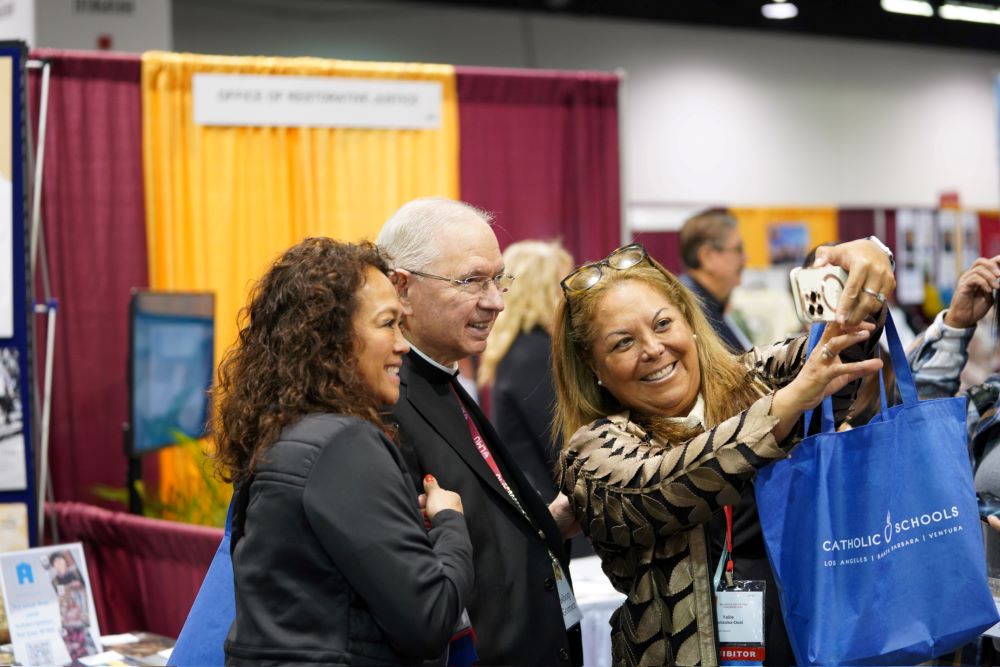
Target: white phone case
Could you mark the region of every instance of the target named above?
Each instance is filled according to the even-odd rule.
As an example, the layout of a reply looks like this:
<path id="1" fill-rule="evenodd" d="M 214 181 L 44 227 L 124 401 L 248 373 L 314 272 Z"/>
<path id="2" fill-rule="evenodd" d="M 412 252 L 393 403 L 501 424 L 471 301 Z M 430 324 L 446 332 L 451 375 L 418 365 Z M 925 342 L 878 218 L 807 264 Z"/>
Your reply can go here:
<path id="1" fill-rule="evenodd" d="M 841 268 L 833 265 L 819 268 L 795 268 L 791 270 L 790 277 L 796 314 L 803 323 L 834 321 L 839 300 L 847 281 L 847 272 Z"/>

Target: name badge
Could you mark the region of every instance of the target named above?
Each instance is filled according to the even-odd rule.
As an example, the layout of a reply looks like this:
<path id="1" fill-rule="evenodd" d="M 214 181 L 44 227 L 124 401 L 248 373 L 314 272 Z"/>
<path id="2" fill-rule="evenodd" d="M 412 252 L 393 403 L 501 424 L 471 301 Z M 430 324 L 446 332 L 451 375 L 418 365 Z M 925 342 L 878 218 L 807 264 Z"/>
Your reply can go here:
<path id="1" fill-rule="evenodd" d="M 732 588 L 720 586 L 716 593 L 716 613 L 719 642 L 720 661 L 722 665 L 759 665 L 763 663 L 765 652 L 764 621 L 764 601 L 766 581 L 745 581 L 736 580 Z"/>
<path id="2" fill-rule="evenodd" d="M 579 608 L 573 592 L 566 577 L 563 572 L 561 566 L 557 561 L 553 561 L 553 571 L 557 586 L 557 591 L 559 596 L 565 627 L 567 630 L 578 624 L 582 621 L 582 613 Z"/>

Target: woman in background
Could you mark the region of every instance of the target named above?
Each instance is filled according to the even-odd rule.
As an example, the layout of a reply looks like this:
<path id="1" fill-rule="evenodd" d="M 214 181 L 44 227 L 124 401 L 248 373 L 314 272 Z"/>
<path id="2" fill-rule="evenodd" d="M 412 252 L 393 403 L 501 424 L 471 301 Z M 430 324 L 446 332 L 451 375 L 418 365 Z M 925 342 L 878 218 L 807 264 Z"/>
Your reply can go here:
<path id="1" fill-rule="evenodd" d="M 505 297 L 505 307 L 498 317 L 480 364 L 478 379 L 480 387 L 491 386 L 492 422 L 512 456 L 546 503 L 552 502 L 557 493 L 553 470 L 559 449 L 552 435 L 555 399 L 550 367 L 552 325 L 557 305 L 562 300 L 559 279 L 572 269 L 572 256 L 556 241 L 527 240 L 511 244 L 503 254 L 505 271 L 518 277 L 515 286 Z"/>
<path id="2" fill-rule="evenodd" d="M 282 255 L 255 287 L 242 316 L 238 342 L 220 364 L 215 431 L 218 464 L 224 477 L 238 488 L 233 518 L 232 553 L 237 613 L 225 644 L 227 664 L 413 665 L 441 660 L 473 586 L 472 551 L 459 496 L 439 488 L 431 476 L 425 479 L 427 530 L 400 454 L 381 418 L 380 408 L 399 399 L 398 369 L 409 348 L 399 329 L 401 309 L 386 261 L 373 244 L 344 244 L 318 237 L 301 242 Z"/>

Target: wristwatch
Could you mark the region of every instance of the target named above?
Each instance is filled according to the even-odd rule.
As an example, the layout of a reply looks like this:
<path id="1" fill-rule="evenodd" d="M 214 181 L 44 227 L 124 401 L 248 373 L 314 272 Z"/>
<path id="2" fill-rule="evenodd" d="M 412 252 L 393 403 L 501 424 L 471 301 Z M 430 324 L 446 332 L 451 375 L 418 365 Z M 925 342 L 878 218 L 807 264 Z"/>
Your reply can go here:
<path id="1" fill-rule="evenodd" d="M 876 235 L 871 235 L 865 238 L 873 243 L 886 254 L 890 262 L 892 270 L 894 271 L 895 265 L 894 254 Z"/>

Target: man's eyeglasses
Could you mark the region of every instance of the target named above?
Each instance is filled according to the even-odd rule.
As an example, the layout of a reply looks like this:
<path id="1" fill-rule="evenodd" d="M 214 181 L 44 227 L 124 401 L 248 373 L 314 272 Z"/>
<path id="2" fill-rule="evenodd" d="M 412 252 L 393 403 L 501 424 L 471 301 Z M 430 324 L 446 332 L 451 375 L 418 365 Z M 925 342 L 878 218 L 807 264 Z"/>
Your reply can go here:
<path id="1" fill-rule="evenodd" d="M 501 273 L 491 277 L 487 276 L 474 276 L 463 279 L 455 279 L 414 270 L 407 270 L 413 274 L 419 276 L 448 282 L 469 295 L 480 295 L 487 292 L 491 283 L 502 294 L 508 291 L 515 278 L 510 274 Z"/>
<path id="2" fill-rule="evenodd" d="M 598 283 L 603 275 L 603 267 L 607 266 L 616 270 L 623 270 L 631 268 L 645 261 L 649 261 L 649 257 L 644 247 L 638 243 L 633 243 L 614 250 L 604 259 L 600 261 L 583 265 L 565 277 L 560 283 L 564 293 L 568 294 L 589 289 Z"/>
<path id="3" fill-rule="evenodd" d="M 745 255 L 745 251 L 744 247 L 742 243 L 731 247 L 717 246 L 713 244 L 713 248 L 718 252 L 723 253 L 729 252 L 733 252 L 739 255 Z"/>

